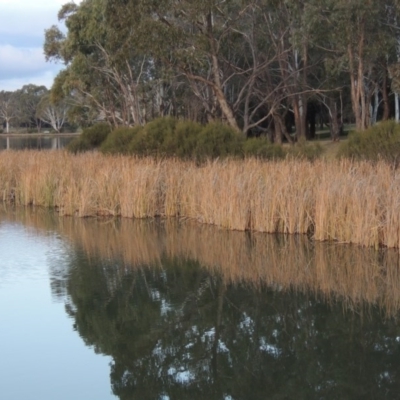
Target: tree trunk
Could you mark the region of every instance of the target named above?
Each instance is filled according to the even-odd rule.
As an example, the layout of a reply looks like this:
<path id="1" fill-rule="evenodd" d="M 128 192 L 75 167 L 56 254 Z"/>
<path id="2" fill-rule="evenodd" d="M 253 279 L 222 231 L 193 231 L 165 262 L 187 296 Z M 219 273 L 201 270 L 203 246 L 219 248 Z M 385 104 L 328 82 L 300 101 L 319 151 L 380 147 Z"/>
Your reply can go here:
<path id="1" fill-rule="evenodd" d="M 331 99 L 329 99 L 329 103 L 330 123 L 330 127 L 331 137 L 332 141 L 337 141 L 339 140 L 340 130 L 340 124 L 339 117 L 337 109 L 337 105 L 335 101 Z"/>
<path id="2" fill-rule="evenodd" d="M 220 71 L 218 59 L 217 54 L 218 53 L 217 46 L 218 46 L 213 36 L 213 22 L 212 13 L 210 12 L 207 18 L 207 26 L 208 38 L 210 46 L 211 52 L 212 69 L 213 79 L 213 89 L 217 100 L 222 112 L 228 123 L 231 127 L 240 132 L 240 130 L 231 108 L 229 105 L 223 90 L 221 81 L 220 76 Z"/>
<path id="3" fill-rule="evenodd" d="M 382 119 L 385 121 L 389 119 L 390 112 L 389 101 L 388 91 L 387 74 L 387 70 L 385 70 L 384 78 L 382 86 L 382 90 L 383 110 L 383 114 Z"/>
<path id="4" fill-rule="evenodd" d="M 307 139 L 310 140 L 315 139 L 316 133 L 316 109 L 315 104 L 311 103 L 309 104 L 309 108 L 307 111 L 307 118 L 306 122 L 308 126 L 309 123 L 309 128 L 307 131 Z"/>
<path id="5" fill-rule="evenodd" d="M 371 101 L 371 105 L 372 109 L 371 116 L 371 125 L 373 125 L 377 123 L 378 112 L 379 104 L 379 92 L 378 85 L 376 85 L 376 86 L 373 97 L 374 97 L 374 101 L 373 106 Z"/>
<path id="6" fill-rule="evenodd" d="M 357 130 L 365 130 L 369 124 L 369 113 L 367 107 L 369 108 L 369 104 L 367 101 L 364 84 L 364 59 L 365 31 L 364 33 L 365 27 L 363 22 L 360 28 L 360 36 L 358 40 L 358 44 L 356 54 L 353 53 L 351 42 L 352 38 L 348 38 L 350 43 L 347 48 L 349 60 L 350 73 L 352 106 L 355 117 Z M 355 59 L 357 59 L 358 66 L 355 65 Z"/>
<path id="7" fill-rule="evenodd" d="M 304 100 L 303 96 L 299 95 L 295 95 L 292 104 L 295 122 L 296 134 L 297 139 L 304 138 L 305 140 L 306 136 L 306 119 L 307 115 L 305 106 L 304 105 Z"/>
<path id="8" fill-rule="evenodd" d="M 284 125 L 282 121 L 281 116 L 277 114 L 273 114 L 273 115 L 274 133 L 273 137 L 274 143 L 281 144 L 282 142 L 282 134 L 283 136 L 282 128 Z"/>

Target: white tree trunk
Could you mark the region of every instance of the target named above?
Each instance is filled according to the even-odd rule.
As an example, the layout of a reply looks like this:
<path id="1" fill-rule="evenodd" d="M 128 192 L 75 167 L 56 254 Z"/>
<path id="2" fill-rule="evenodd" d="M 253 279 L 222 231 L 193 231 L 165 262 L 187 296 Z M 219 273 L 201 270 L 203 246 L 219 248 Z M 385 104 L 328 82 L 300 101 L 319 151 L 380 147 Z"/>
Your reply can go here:
<path id="1" fill-rule="evenodd" d="M 400 120 L 400 116 L 399 101 L 399 94 L 397 93 L 395 93 L 395 119 L 398 124 Z"/>
<path id="2" fill-rule="evenodd" d="M 379 104 L 379 94 L 378 87 L 376 87 L 374 93 L 374 100 L 373 104 L 370 105 L 370 111 L 371 119 L 370 124 L 373 125 L 377 123 L 378 110 Z"/>

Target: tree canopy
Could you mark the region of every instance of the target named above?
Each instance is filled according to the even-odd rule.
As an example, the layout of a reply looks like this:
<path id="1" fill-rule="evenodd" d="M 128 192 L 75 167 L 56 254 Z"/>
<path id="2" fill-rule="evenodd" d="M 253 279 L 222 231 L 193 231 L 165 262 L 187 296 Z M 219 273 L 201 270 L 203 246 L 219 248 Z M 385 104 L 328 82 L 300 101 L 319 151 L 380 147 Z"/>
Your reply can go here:
<path id="1" fill-rule="evenodd" d="M 65 65 L 54 83 L 51 96 L 53 100 L 69 97 L 69 117 L 80 125 L 90 124 L 101 118 L 113 126 L 143 125 L 157 117 L 170 115 L 202 122 L 221 121 L 246 135 L 268 134 L 273 141 L 292 140 L 293 127 L 296 138 L 314 138 L 316 123 L 327 124 L 336 138 L 343 122 L 354 123 L 359 130 L 364 130 L 378 121 L 393 118 L 400 121 L 399 84 L 400 39 L 399 18 L 400 6 L 398 0 L 372 1 L 296 0 L 229 0 L 222 2 L 214 0 L 191 1 L 161 0 L 84 0 L 78 5 L 73 2 L 63 4 L 57 16 L 67 29 L 52 25 L 45 33 L 44 51 L 48 61 L 62 61 Z M 5 122 L 11 118 L 2 110 L 2 118 Z"/>

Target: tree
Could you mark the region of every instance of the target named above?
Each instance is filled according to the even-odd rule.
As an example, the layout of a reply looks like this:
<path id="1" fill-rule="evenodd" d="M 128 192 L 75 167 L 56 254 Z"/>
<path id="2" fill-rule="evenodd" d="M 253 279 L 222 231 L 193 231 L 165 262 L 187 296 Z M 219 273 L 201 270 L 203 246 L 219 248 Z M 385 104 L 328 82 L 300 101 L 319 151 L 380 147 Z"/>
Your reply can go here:
<path id="1" fill-rule="evenodd" d="M 147 57 L 137 52 L 133 46 L 124 44 L 122 36 L 114 37 L 117 31 L 114 26 L 109 26 L 104 18 L 105 12 L 105 1 L 97 0 L 89 0 L 78 6 L 73 3 L 69 3 L 63 6 L 59 13 L 59 20 L 64 21 L 68 31 L 67 35 L 62 34 L 58 27 L 54 26 L 47 30 L 44 48 L 47 60 L 61 60 L 67 65 L 67 69 L 59 74 L 58 81 L 58 88 L 62 87 L 65 94 L 72 95 L 74 99 L 80 101 L 80 106 L 96 109 L 97 113 L 114 125 L 143 125 L 146 118 L 146 96 L 144 86 L 152 66 Z"/>
<path id="2" fill-rule="evenodd" d="M 364 130 L 376 119 L 376 114 L 379 103 L 379 91 L 384 92 L 381 86 L 386 85 L 387 64 L 381 61 L 387 59 L 394 49 L 393 30 L 388 18 L 389 2 L 385 1 L 380 2 L 355 0 L 347 1 L 328 1 L 324 19 L 329 24 L 333 49 L 337 55 L 336 61 L 342 66 L 348 75 L 352 107 L 357 129 Z"/>
<path id="3" fill-rule="evenodd" d="M 3 122 L 5 124 L 6 132 L 9 133 L 11 121 L 17 120 L 18 116 L 18 110 L 17 97 L 15 92 L 7 91 L 0 91 L 0 118 Z"/>
<path id="4" fill-rule="evenodd" d="M 55 131 L 59 133 L 66 121 L 69 107 L 68 103 L 65 99 L 57 101 L 52 101 L 50 94 L 45 94 L 42 98 L 37 107 L 36 117 L 45 123 L 50 124 Z"/>
<path id="5" fill-rule="evenodd" d="M 101 116 L 113 125 L 142 125 L 150 119 L 165 115 L 195 118 L 201 121 L 221 120 L 246 135 L 274 130 L 274 140 L 279 142 L 284 138 L 291 141 L 288 131 L 294 123 L 297 138 L 311 138 L 314 134 L 316 109 L 320 115 L 328 114 L 334 138 L 339 130 L 334 126 L 343 110 L 351 109 L 358 129 L 363 129 L 380 118 L 387 119 L 390 115 L 387 67 L 398 59 L 398 0 L 373 1 L 351 0 L 300 0 L 193 1 L 189 0 L 86 0 L 78 5 L 72 2 L 61 7 L 58 17 L 68 27 L 65 34 L 55 25 L 46 30 L 44 49 L 47 60 L 64 62 L 67 68 L 59 74 L 51 92 L 59 97 L 68 96 L 75 100 L 70 109 L 74 116 L 81 111 L 86 123 Z"/>
<path id="6" fill-rule="evenodd" d="M 40 132 L 42 123 L 41 119 L 37 117 L 38 108 L 42 98 L 49 92 L 45 86 L 38 86 L 33 84 L 24 85 L 21 89 L 20 89 L 15 92 L 16 101 L 18 108 L 18 116 L 19 122 L 25 124 L 29 128 L 33 126 Z"/>

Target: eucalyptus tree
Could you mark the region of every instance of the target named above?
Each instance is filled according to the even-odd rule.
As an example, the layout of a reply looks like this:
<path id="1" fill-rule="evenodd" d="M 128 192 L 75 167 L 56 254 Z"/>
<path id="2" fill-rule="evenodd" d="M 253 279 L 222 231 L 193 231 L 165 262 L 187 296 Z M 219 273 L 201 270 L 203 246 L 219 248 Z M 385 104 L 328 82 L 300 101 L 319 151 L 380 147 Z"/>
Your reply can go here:
<path id="1" fill-rule="evenodd" d="M 106 0 L 87 0 L 78 5 L 69 2 L 61 8 L 58 16 L 60 21 L 64 21 L 68 31 L 64 35 L 56 25 L 46 31 L 44 48 L 47 60 L 59 60 L 65 63 L 67 69 L 61 72 L 59 79 L 59 86 L 68 94 L 74 93 L 76 99 L 80 100 L 83 107 L 96 109 L 98 113 L 114 125 L 144 124 L 145 120 L 144 94 L 142 90 L 142 84 L 151 68 L 151 64 L 145 55 L 137 53 L 134 46 L 124 46 L 123 40 L 117 40 L 115 27 L 107 24 L 105 12 Z"/>
<path id="2" fill-rule="evenodd" d="M 395 27 L 388 22 L 389 1 L 378 2 L 369 0 L 365 1 L 357 0 L 341 0 L 337 1 L 330 0 L 325 3 L 324 21 L 329 28 L 332 46 L 330 50 L 334 55 L 335 63 L 339 64 L 348 75 L 348 83 L 350 90 L 351 102 L 357 129 L 363 130 L 376 120 L 379 103 L 379 93 L 381 93 L 386 102 L 386 115 L 388 114 L 387 93 L 385 92 L 387 83 L 387 61 L 393 51 L 395 43 L 393 31 Z"/>
<path id="3" fill-rule="evenodd" d="M 400 73 L 400 31 L 399 27 L 400 17 L 400 1 L 396 0 L 387 1 L 387 17 L 386 21 L 388 26 L 392 28 L 394 41 L 395 41 L 392 57 L 387 57 L 388 70 L 388 74 L 391 79 L 391 88 L 394 94 L 395 110 L 395 119 L 398 123 L 400 120 L 400 105 L 399 101 L 400 89 L 400 79 L 399 81 Z"/>
<path id="4" fill-rule="evenodd" d="M 287 18 L 288 7 L 281 6 L 282 2 L 263 0 L 254 0 L 244 1 L 230 0 L 223 2 L 212 0 L 198 2 L 165 0 L 155 2 L 147 0 L 108 0 L 107 15 L 119 36 L 124 32 L 125 43 L 129 41 L 147 52 L 165 68 L 177 76 L 184 77 L 193 94 L 197 97 L 203 106 L 209 119 L 221 118 L 234 128 L 247 132 L 262 125 L 279 108 L 284 98 L 289 97 L 298 120 L 305 124 L 305 111 L 304 84 L 307 66 L 304 60 L 300 60 L 299 54 L 300 44 L 296 47 L 289 41 L 301 37 L 304 31 L 293 33 L 286 39 L 286 48 L 273 47 L 273 40 L 282 33 L 268 32 L 266 20 L 269 9 L 280 9 L 273 17 L 275 25 L 283 19 L 283 29 L 287 29 L 291 22 Z M 295 60 L 279 64 L 279 57 L 286 56 L 288 50 L 293 51 Z M 296 2 L 284 2 L 291 3 L 291 15 L 297 15 Z M 276 70 L 277 66 L 284 69 L 278 80 Z"/>
<path id="5" fill-rule="evenodd" d="M 41 119 L 36 116 L 41 99 L 48 93 L 48 89 L 44 86 L 40 86 L 32 84 L 28 84 L 23 86 L 23 87 L 15 92 L 17 108 L 18 108 L 18 118 L 20 123 L 24 123 L 28 128 L 35 127 L 39 133 L 42 125 Z"/>
<path id="6" fill-rule="evenodd" d="M 9 133 L 10 129 L 10 125 L 12 121 L 18 119 L 18 106 L 16 92 L 8 91 L 0 91 L 0 120 L 2 120 L 5 126 L 6 133 Z"/>
<path id="7" fill-rule="evenodd" d="M 226 36 L 232 22 L 230 15 L 232 6 L 241 9 L 240 2 L 230 1 L 222 3 L 213 0 L 196 2 L 188 1 L 169 1 L 164 0 L 155 2 L 147 0 L 108 0 L 108 15 L 117 32 L 124 32 L 125 36 L 131 43 L 134 39 L 137 45 L 165 66 L 182 75 L 187 79 L 192 90 L 201 101 L 210 114 L 215 114 L 213 107 L 214 99 L 223 117 L 231 127 L 239 129 L 235 116 L 224 91 L 224 85 L 227 77 L 221 63 L 221 40 Z"/>
<path id="8" fill-rule="evenodd" d="M 55 131 L 59 133 L 63 127 L 67 120 L 68 108 L 69 108 L 68 103 L 66 99 L 56 101 L 52 100 L 50 92 L 42 97 L 39 103 L 37 108 L 36 117 L 45 123 L 49 124 Z"/>

